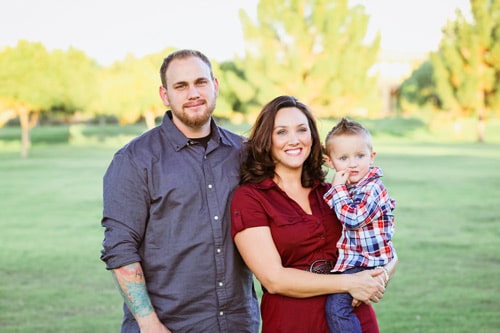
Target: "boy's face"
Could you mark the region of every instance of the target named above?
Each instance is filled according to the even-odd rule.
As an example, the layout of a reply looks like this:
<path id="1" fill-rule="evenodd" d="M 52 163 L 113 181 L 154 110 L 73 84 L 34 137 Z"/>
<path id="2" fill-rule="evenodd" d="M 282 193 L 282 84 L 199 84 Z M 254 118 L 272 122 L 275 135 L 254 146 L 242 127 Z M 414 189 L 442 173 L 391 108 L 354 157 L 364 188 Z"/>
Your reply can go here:
<path id="1" fill-rule="evenodd" d="M 362 135 L 338 135 L 330 138 L 327 143 L 328 147 L 329 155 L 326 160 L 329 166 L 337 171 L 349 170 L 349 175 L 348 182 L 351 184 L 355 184 L 360 180 L 368 173 L 369 169 L 375 158 L 376 152 L 372 151 L 367 138 Z"/>

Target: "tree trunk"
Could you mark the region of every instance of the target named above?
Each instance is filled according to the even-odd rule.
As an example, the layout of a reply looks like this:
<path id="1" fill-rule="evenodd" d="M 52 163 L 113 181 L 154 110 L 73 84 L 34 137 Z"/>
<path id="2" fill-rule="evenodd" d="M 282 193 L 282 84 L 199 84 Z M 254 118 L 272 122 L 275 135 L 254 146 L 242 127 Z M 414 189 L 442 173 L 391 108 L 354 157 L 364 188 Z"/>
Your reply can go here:
<path id="1" fill-rule="evenodd" d="M 477 140 L 479 143 L 483 143 L 485 138 L 485 120 L 481 110 L 479 117 L 478 115 L 477 134 Z"/>
<path id="2" fill-rule="evenodd" d="M 28 155 L 29 148 L 31 147 L 31 129 L 37 124 L 39 116 L 38 112 L 31 113 L 31 118 L 30 115 L 30 109 L 27 107 L 19 107 L 19 117 L 21 128 L 21 145 L 22 143 L 21 152 L 21 156 L 25 159 Z"/>
<path id="3" fill-rule="evenodd" d="M 147 129 L 151 129 L 154 127 L 155 127 L 155 114 L 154 110 L 146 110 L 143 115 L 144 117 L 147 128 Z"/>
<path id="4" fill-rule="evenodd" d="M 28 109 L 24 107 L 20 107 L 19 112 L 19 117 L 21 129 L 21 155 L 24 159 L 28 156 L 28 152 L 31 145 L 30 133 L 29 122 L 29 111 Z"/>

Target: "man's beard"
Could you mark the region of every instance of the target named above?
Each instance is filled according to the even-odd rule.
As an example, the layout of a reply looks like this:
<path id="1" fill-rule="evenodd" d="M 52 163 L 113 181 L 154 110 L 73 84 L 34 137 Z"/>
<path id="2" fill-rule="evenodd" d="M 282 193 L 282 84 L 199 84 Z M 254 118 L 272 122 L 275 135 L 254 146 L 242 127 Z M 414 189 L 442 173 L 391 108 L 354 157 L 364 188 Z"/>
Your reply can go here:
<path id="1" fill-rule="evenodd" d="M 201 114 L 197 113 L 193 115 L 183 110 L 178 111 L 171 110 L 175 115 L 182 123 L 191 128 L 199 128 L 206 124 L 210 120 L 211 116 L 215 109 L 216 104 L 215 99 L 212 104 L 207 105 L 207 108 Z"/>

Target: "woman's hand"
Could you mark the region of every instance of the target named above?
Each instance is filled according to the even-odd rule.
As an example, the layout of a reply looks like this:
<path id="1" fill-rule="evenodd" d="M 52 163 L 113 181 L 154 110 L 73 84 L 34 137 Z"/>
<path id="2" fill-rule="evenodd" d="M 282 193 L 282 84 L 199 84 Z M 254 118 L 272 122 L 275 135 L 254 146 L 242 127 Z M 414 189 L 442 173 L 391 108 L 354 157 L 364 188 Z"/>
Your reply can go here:
<path id="1" fill-rule="evenodd" d="M 358 306 L 362 302 L 368 304 L 371 302 L 377 303 L 383 296 L 385 289 L 384 284 L 382 280 L 379 276 L 384 274 L 382 270 L 376 269 L 378 270 L 367 270 L 357 273 L 348 275 L 352 278 L 348 292 L 349 292 L 353 298 L 352 306 Z"/>

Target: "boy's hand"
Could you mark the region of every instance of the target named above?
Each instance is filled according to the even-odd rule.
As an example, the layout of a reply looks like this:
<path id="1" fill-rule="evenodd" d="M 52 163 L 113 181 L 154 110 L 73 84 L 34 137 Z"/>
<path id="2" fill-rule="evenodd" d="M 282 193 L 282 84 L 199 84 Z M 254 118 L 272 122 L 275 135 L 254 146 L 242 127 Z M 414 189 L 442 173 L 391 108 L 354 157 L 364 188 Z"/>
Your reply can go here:
<path id="1" fill-rule="evenodd" d="M 332 183 L 333 186 L 338 185 L 347 184 L 350 173 L 350 171 L 346 169 L 347 170 L 341 170 L 336 172 L 333 178 Z"/>

